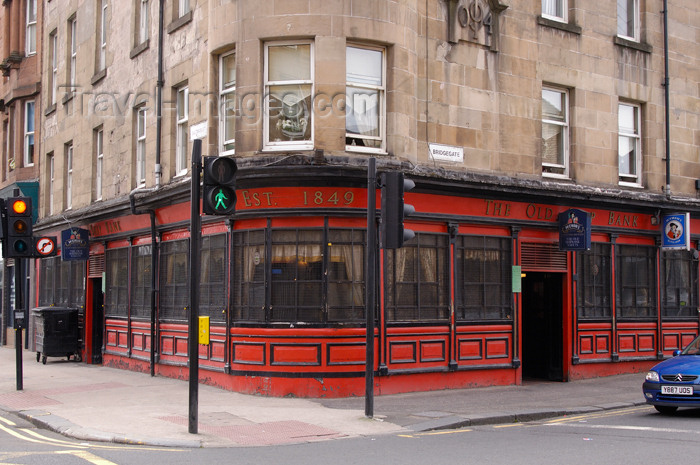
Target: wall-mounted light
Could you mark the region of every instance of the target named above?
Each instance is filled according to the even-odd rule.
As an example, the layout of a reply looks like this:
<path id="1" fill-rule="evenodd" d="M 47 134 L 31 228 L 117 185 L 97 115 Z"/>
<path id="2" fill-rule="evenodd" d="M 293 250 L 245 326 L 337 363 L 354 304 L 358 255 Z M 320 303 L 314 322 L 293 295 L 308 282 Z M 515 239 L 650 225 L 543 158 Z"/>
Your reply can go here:
<path id="1" fill-rule="evenodd" d="M 656 225 L 660 224 L 660 210 L 656 210 L 658 211 L 653 215 L 651 216 L 650 220 L 652 225 Z"/>

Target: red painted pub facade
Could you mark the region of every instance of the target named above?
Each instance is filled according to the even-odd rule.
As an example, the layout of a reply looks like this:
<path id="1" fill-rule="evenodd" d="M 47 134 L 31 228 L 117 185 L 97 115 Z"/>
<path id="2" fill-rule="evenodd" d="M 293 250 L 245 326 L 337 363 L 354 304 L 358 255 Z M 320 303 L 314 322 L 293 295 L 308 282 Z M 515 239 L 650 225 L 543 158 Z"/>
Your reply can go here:
<path id="1" fill-rule="evenodd" d="M 512 180 L 507 184 L 487 177 L 454 179 L 387 163 L 378 170 L 403 170 L 417 185 L 405 198 L 417 211 L 405 222 L 417 235 L 400 249 L 380 251 L 375 332 L 375 388 L 377 394 L 518 383 L 531 378 L 562 381 L 641 371 L 690 341 L 698 331 L 698 279 L 697 236 L 691 237 L 691 250 L 661 250 L 659 213 L 687 211 L 664 196 L 641 200 L 599 191 L 553 191 Z M 200 314 L 211 317 L 210 345 L 199 345 L 200 381 L 240 392 L 277 396 L 331 397 L 365 395 L 365 266 L 367 191 L 366 168 L 354 163 L 323 165 L 302 158 L 283 167 L 240 167 L 236 213 L 229 218 L 203 216 Z M 182 184 L 168 189 L 132 193 L 131 206 L 107 212 L 82 226 L 90 232 L 91 253 L 89 262 L 62 262 L 59 257 L 37 260 L 37 305 L 73 304 L 83 308 L 85 361 L 181 378 L 188 377 L 188 291 L 189 185 Z M 584 252 L 560 251 L 557 215 L 572 207 L 592 215 L 591 249 Z M 72 276 L 69 284 L 48 283 L 54 275 Z M 700 224 L 691 210 L 691 231 L 697 231 Z"/>

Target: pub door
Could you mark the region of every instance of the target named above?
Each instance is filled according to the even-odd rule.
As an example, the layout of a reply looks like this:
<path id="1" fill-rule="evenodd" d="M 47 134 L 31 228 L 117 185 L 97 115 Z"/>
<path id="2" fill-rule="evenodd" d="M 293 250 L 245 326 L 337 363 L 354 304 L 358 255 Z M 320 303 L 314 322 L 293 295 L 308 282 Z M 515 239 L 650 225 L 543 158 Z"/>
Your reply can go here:
<path id="1" fill-rule="evenodd" d="M 524 379 L 540 379 L 554 381 L 563 381 L 563 330 L 563 287 L 564 273 L 548 272 L 532 272 L 528 271 L 523 278 L 522 283 L 522 366 Z"/>

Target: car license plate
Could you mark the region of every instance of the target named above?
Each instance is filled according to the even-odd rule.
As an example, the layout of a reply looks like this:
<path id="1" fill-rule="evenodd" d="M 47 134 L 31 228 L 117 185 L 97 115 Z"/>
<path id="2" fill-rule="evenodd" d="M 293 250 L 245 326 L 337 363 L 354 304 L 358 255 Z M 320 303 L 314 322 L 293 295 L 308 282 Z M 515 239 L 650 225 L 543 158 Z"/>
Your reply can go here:
<path id="1" fill-rule="evenodd" d="M 665 386 L 665 385 L 660 388 L 663 395 L 674 395 L 693 396 L 693 386 Z"/>

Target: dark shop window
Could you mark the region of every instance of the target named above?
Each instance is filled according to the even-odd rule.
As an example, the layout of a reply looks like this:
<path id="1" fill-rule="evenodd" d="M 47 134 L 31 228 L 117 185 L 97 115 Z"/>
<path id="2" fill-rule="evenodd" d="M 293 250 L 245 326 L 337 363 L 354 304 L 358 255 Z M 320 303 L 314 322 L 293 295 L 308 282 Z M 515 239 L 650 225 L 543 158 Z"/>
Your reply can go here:
<path id="1" fill-rule="evenodd" d="M 265 265 L 266 261 L 265 230 L 252 230 L 232 233 L 233 253 L 232 289 L 233 307 L 233 319 L 237 321 L 264 322 L 265 318 L 266 297 L 265 288 Z"/>
<path id="2" fill-rule="evenodd" d="M 656 248 L 651 246 L 631 245 L 616 245 L 616 267 L 615 271 L 616 285 L 616 299 L 617 315 L 621 318 L 651 318 L 656 316 L 656 291 L 657 287 L 656 278 Z"/>
<path id="3" fill-rule="evenodd" d="M 415 238 L 401 248 L 385 250 L 385 308 L 387 320 L 393 322 L 413 322 L 446 320 L 449 315 L 449 248 L 448 237 L 444 235 L 417 233 Z"/>
<path id="4" fill-rule="evenodd" d="M 189 240 L 177 240 L 164 242 L 160 246 L 160 298 L 159 302 L 160 316 L 163 320 L 185 321 L 187 317 L 187 307 L 189 303 L 188 268 Z"/>
<path id="5" fill-rule="evenodd" d="M 105 315 L 112 316 L 128 316 L 128 248 L 121 248 L 119 249 L 108 249 L 105 254 L 106 266 L 106 283 L 104 307 Z"/>
<path id="6" fill-rule="evenodd" d="M 151 296 L 152 278 L 151 274 L 152 262 L 152 248 L 150 244 L 148 245 L 136 246 L 131 249 L 131 267 L 132 271 L 131 276 L 131 316 L 138 318 L 150 318 L 151 310 Z"/>
<path id="7" fill-rule="evenodd" d="M 503 320 L 512 319 L 512 240 L 508 238 L 481 236 L 457 236 L 455 256 L 456 270 L 455 280 L 457 289 L 456 319 L 464 321 Z"/>
<path id="8" fill-rule="evenodd" d="M 200 304 L 199 313 L 203 316 L 209 316 L 212 322 L 225 322 L 227 305 L 226 300 L 227 279 L 226 258 L 226 234 L 218 234 L 216 235 L 206 236 L 202 237 L 200 292 Z"/>
<path id="9" fill-rule="evenodd" d="M 604 243 L 593 243 L 590 250 L 578 253 L 577 262 L 577 311 L 579 319 L 606 319 L 611 317 L 612 313 L 611 308 L 611 278 L 612 274 L 611 263 L 611 245 Z"/>
<path id="10" fill-rule="evenodd" d="M 693 259 L 690 251 L 680 250 L 662 252 L 662 278 L 663 282 L 662 291 L 662 315 L 664 319 L 698 319 L 698 261 Z"/>

